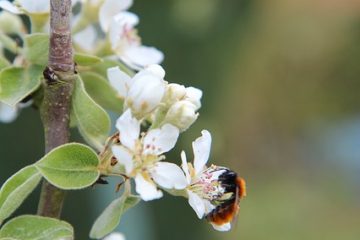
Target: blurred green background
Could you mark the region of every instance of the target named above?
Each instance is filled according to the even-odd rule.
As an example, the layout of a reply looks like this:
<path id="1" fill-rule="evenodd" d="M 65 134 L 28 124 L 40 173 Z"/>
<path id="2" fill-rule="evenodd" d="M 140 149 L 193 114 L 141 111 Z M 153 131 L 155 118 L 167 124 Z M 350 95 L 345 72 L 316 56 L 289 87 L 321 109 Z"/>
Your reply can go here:
<path id="1" fill-rule="evenodd" d="M 209 129 L 213 135 L 213 147 L 210 160 L 215 164 L 227 166 L 236 171 L 247 181 L 248 195 L 241 203 L 241 211 L 232 231 L 227 233 L 218 233 L 204 221 L 199 221 L 185 199 L 167 196 L 158 201 L 144 202 L 124 215 L 118 230 L 125 233 L 129 240 L 213 240 L 217 239 L 228 240 L 241 239 L 262 240 L 331 239 L 355 240 L 360 238 L 360 91 L 360 2 L 356 0 L 307 0 L 297 1 L 275 0 L 270 1 L 252 0 L 135 0 L 135 5 L 130 9 L 142 18 L 138 29 L 145 45 L 155 45 L 165 53 L 166 80 L 200 88 L 204 91 L 199 120 L 181 137 L 179 145 L 169 158 L 178 164 L 181 149 L 191 151 L 191 142 L 200 135 L 201 129 Z M 38 160 L 43 154 L 43 140 L 41 124 L 36 111 L 32 109 L 25 109 L 15 123 L 0 126 L 1 183 L 21 167 Z M 101 186 L 79 192 L 68 192 L 63 217 L 75 226 L 77 239 L 86 239 L 91 225 L 97 216 L 116 196 L 113 181 L 111 186 Z M 34 213 L 39 192 L 35 192 L 18 213 Z"/>

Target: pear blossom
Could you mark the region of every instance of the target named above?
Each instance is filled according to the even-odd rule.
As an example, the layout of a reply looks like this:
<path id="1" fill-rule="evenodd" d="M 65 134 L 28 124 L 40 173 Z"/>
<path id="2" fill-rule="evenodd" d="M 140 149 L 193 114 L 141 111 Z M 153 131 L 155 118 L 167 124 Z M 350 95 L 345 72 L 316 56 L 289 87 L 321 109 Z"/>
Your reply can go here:
<path id="1" fill-rule="evenodd" d="M 75 34 L 74 33 L 73 39 L 74 43 L 81 48 L 81 49 L 91 53 L 92 52 L 96 49 L 96 45 L 97 45 L 99 40 L 98 35 L 94 26 L 92 25 L 88 25 L 86 28 L 79 32 Z"/>
<path id="2" fill-rule="evenodd" d="M 127 109 L 117 121 L 116 126 L 120 134 L 120 145 L 116 145 L 112 146 L 112 151 L 119 164 L 124 166 L 127 176 L 135 179 L 136 191 L 144 201 L 154 200 L 163 197 L 162 191 L 157 188 L 157 185 L 165 189 L 184 189 L 186 186 L 186 179 L 180 167 L 175 164 L 162 161 L 164 158 L 163 153 L 167 152 L 173 148 L 179 135 L 179 130 L 171 124 L 164 124 L 161 128 L 149 130 L 149 131 L 140 135 L 140 128 L 141 122 L 132 116 L 131 111 Z"/>
<path id="3" fill-rule="evenodd" d="M 21 14 L 25 13 L 34 14 L 40 14 L 49 13 L 50 9 L 50 0 L 17 0 L 13 3 L 9 1 L 5 0 L 1 0 L 0 3 L 0 8 L 1 8 L 14 14 Z"/>
<path id="4" fill-rule="evenodd" d="M 50 11 L 50 0 L 16 0 L 12 2 L 8 0 L 0 0 L 0 8 L 4 9 L 5 10 L 14 14 L 48 14 Z M 73 6 L 80 0 L 73 0 L 71 1 Z"/>
<path id="5" fill-rule="evenodd" d="M 185 92 L 184 100 L 191 102 L 196 107 L 195 110 L 196 110 L 200 109 L 201 105 L 202 91 L 200 89 L 193 87 L 187 87 L 185 90 L 186 94 Z"/>
<path id="6" fill-rule="evenodd" d="M 105 240 L 125 240 L 125 236 L 122 233 L 114 232 L 108 235 L 104 238 L 102 239 Z"/>
<path id="7" fill-rule="evenodd" d="M 164 58 L 164 56 L 162 52 L 155 48 L 142 45 L 141 40 L 137 33 L 136 29 L 134 27 L 139 23 L 139 19 L 137 15 L 133 13 L 129 12 L 123 11 L 114 16 L 110 25 L 109 32 L 109 37 L 112 49 L 119 58 L 129 66 L 134 69 L 139 70 L 150 64 L 158 64 L 162 62 Z"/>
<path id="8" fill-rule="evenodd" d="M 211 134 L 206 130 L 202 130 L 202 136 L 195 140 L 192 145 L 194 154 L 194 164 L 187 163 L 185 151 L 182 151 L 181 155 L 182 163 L 182 168 L 185 174 L 187 183 L 186 192 L 188 199 L 190 205 L 200 219 L 206 216 L 218 206 L 220 202 L 222 202 L 232 198 L 232 193 L 227 191 L 226 187 L 221 184 L 221 176 L 225 173 L 229 171 L 227 168 L 213 165 L 206 167 L 210 152 L 211 146 Z M 227 231 L 232 227 L 230 222 L 220 225 L 211 222 L 212 226 L 219 231 Z"/>
<path id="9" fill-rule="evenodd" d="M 169 123 L 174 125 L 180 129 L 180 131 L 185 131 L 195 122 L 199 115 L 197 111 L 201 106 L 202 90 L 192 87 L 188 87 L 186 88 L 182 85 L 172 83 L 167 85 L 166 91 L 162 100 L 162 102 L 166 109 L 161 110 L 166 113 L 164 118 L 162 124 Z"/>
<path id="10" fill-rule="evenodd" d="M 133 0 L 105 0 L 101 6 L 99 10 L 99 22 L 101 27 L 104 32 L 108 32 L 113 17 L 119 13 L 125 11 L 131 7 L 133 3 Z M 96 3 L 100 0 L 95 0 Z"/>
<path id="11" fill-rule="evenodd" d="M 182 131 L 184 131 L 188 129 L 196 120 L 198 116 L 198 114 L 196 111 L 196 106 L 189 101 L 183 100 L 182 100 L 173 104 L 169 109 L 165 117 L 165 118 L 164 122 L 173 124 L 173 125 L 177 127 Z"/>
<path id="12" fill-rule="evenodd" d="M 18 109 L 17 107 L 13 107 L 6 104 L 0 102 L 0 122 L 7 123 L 9 123 L 15 120 L 18 114 Z"/>
<path id="13" fill-rule="evenodd" d="M 175 83 L 171 83 L 167 85 L 166 90 L 164 97 L 162 101 L 167 105 L 169 106 L 178 101 L 184 98 L 184 97 L 186 93 L 186 89 L 184 85 L 182 85 Z"/>
<path id="14" fill-rule="evenodd" d="M 119 97 L 124 98 L 125 102 L 125 107 L 131 109 L 136 116 L 143 116 L 148 113 L 152 112 L 159 104 L 164 95 L 165 91 L 166 82 L 164 80 L 165 72 L 161 66 L 157 65 L 150 65 L 136 74 L 132 79 L 131 77 L 117 67 L 109 68 L 107 74 L 110 84 L 117 90 Z"/>

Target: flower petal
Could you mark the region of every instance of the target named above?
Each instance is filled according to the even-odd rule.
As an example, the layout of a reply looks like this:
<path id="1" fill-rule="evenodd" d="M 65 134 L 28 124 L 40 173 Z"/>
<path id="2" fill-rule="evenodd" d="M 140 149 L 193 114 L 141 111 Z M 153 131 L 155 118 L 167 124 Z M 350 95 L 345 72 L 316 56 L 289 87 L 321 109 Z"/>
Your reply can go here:
<path id="1" fill-rule="evenodd" d="M 38 0 L 34 1 L 24 0 L 17 0 L 17 1 L 21 6 L 24 10 L 30 13 L 49 13 L 50 11 L 50 0 Z"/>
<path id="2" fill-rule="evenodd" d="M 195 174 L 197 174 L 203 170 L 208 160 L 211 148 L 211 137 L 210 133 L 206 130 L 201 131 L 202 135 L 202 136 L 198 138 L 192 143 L 194 155 L 194 162 Z"/>
<path id="3" fill-rule="evenodd" d="M 198 110 L 201 106 L 201 102 L 202 92 L 200 89 L 192 87 L 188 87 L 185 89 L 186 93 L 184 99 L 191 102 L 192 103 L 196 106 L 196 109 L 194 110 Z"/>
<path id="4" fill-rule="evenodd" d="M 23 13 L 20 9 L 10 2 L 6 0 L 1 0 L 0 3 L 0 8 L 1 8 L 5 10 L 14 14 L 21 14 Z"/>
<path id="5" fill-rule="evenodd" d="M 165 77 L 165 71 L 162 66 L 161 66 L 157 64 L 150 64 L 152 65 L 148 65 L 145 69 L 145 70 L 150 72 L 162 79 Z"/>
<path id="6" fill-rule="evenodd" d="M 187 192 L 188 194 L 188 201 L 190 205 L 196 213 L 199 219 L 202 219 L 205 213 L 205 205 L 203 199 L 202 199 L 196 194 L 191 191 L 188 190 Z"/>
<path id="7" fill-rule="evenodd" d="M 131 12 L 120 12 L 113 17 L 110 25 L 109 32 L 109 37 L 111 44 L 112 49 L 120 55 L 124 53 L 124 48 L 133 45 L 140 45 L 140 39 L 136 33 L 133 29 L 139 22 L 139 17 L 135 14 Z"/>
<path id="8" fill-rule="evenodd" d="M 93 25 L 88 25 L 85 29 L 80 32 L 75 34 L 73 38 L 74 41 L 80 48 L 89 52 L 91 52 L 95 50 L 95 45 L 97 38 L 97 34 L 95 29 Z"/>
<path id="9" fill-rule="evenodd" d="M 165 81 L 161 78 L 154 74 L 148 71 L 143 70 L 138 73 L 133 77 L 131 86 L 128 93 L 125 104 L 132 109 L 134 113 L 141 116 L 145 114 L 149 113 L 155 109 L 160 103 L 163 96 L 165 92 Z"/>
<path id="10" fill-rule="evenodd" d="M 13 107 L 6 104 L 0 102 L 0 122 L 7 123 L 9 123 L 15 120 L 18 114 L 18 109 L 17 107 Z"/>
<path id="11" fill-rule="evenodd" d="M 148 201 L 161 198 L 163 195 L 163 193 L 159 190 L 157 188 L 155 184 L 144 179 L 144 178 L 141 174 L 137 174 L 135 178 L 136 187 L 136 191 L 144 201 Z"/>
<path id="12" fill-rule="evenodd" d="M 116 232 L 114 232 L 110 234 L 104 238 L 102 239 L 105 240 L 125 240 L 125 236 L 123 234 Z"/>
<path id="13" fill-rule="evenodd" d="M 149 131 L 146 135 L 143 142 L 144 147 L 143 154 L 146 155 L 150 154 L 159 155 L 172 149 L 175 145 L 177 141 L 179 134 L 179 129 L 174 126 L 170 124 L 165 124 L 159 129 L 154 129 Z"/>
<path id="14" fill-rule="evenodd" d="M 181 168 L 175 164 L 166 162 L 158 162 L 150 171 L 152 177 L 157 184 L 164 188 L 169 189 L 184 189 L 187 185 L 187 181 Z"/>
<path id="15" fill-rule="evenodd" d="M 164 59 L 164 55 L 162 52 L 155 48 L 141 45 L 134 45 L 130 47 L 125 49 L 123 54 L 120 55 L 121 60 L 123 61 L 132 68 L 138 70 L 139 70 L 150 64 L 160 64 Z"/>
<path id="16" fill-rule="evenodd" d="M 112 87 L 117 90 L 119 96 L 123 98 L 125 98 L 127 95 L 131 82 L 131 77 L 125 73 L 126 72 L 121 71 L 119 67 L 113 67 L 107 69 L 107 76 Z"/>
<path id="17" fill-rule="evenodd" d="M 186 155 L 184 151 L 182 151 L 181 154 L 182 165 L 181 166 L 185 174 L 188 185 L 189 184 L 191 183 L 191 178 L 188 165 Z"/>
<path id="18" fill-rule="evenodd" d="M 133 164 L 133 155 L 124 147 L 119 145 L 116 145 L 112 146 L 112 152 L 116 158 L 118 160 L 119 164 L 124 165 L 125 169 L 127 174 L 130 174 L 132 171 L 134 167 Z"/>
<path id="19" fill-rule="evenodd" d="M 211 224 L 215 230 L 220 231 L 229 231 L 231 228 L 231 223 L 227 223 L 222 225 L 217 225 L 213 223 L 211 223 Z"/>
<path id="20" fill-rule="evenodd" d="M 109 28 L 109 26 L 113 17 L 120 12 L 127 10 L 133 3 L 133 0 L 105 0 L 105 1 L 100 8 L 99 13 L 99 19 L 100 25 L 103 31 L 107 32 Z"/>
<path id="21" fill-rule="evenodd" d="M 135 144 L 139 137 L 140 133 L 140 123 L 137 119 L 132 117 L 131 110 L 126 110 L 120 117 L 117 121 L 116 124 L 116 128 L 119 130 L 120 134 L 120 140 L 122 144 L 131 150 L 135 150 Z"/>

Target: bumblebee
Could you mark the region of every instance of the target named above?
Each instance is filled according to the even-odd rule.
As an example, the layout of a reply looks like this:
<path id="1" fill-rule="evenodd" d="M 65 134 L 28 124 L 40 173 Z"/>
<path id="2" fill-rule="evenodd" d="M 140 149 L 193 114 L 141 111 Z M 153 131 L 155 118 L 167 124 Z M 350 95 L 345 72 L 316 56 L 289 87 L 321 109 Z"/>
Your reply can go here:
<path id="1" fill-rule="evenodd" d="M 239 208 L 240 199 L 246 196 L 246 187 L 245 180 L 241 178 L 234 172 L 228 169 L 219 176 L 218 180 L 221 186 L 224 190 L 224 196 L 230 196 L 218 201 L 215 208 L 210 212 L 206 215 L 206 219 L 211 223 L 216 226 L 220 226 L 232 222 L 236 217 L 239 211 L 240 207 Z"/>

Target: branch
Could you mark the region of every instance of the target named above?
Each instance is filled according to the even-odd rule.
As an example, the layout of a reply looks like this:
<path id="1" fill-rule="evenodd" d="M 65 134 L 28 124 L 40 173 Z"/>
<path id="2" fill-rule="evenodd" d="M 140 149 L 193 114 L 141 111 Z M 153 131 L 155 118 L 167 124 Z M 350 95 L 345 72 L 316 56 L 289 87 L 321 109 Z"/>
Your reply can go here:
<path id="1" fill-rule="evenodd" d="M 50 37 L 49 58 L 48 65 L 44 71 L 44 97 L 41 109 L 41 116 L 44 128 L 45 138 L 45 152 L 47 153 L 56 147 L 69 142 L 69 126 L 71 102 L 71 97 L 75 78 L 71 34 L 70 18 L 71 12 L 71 0 L 50 0 Z M 40 215 L 59 218 L 60 216 L 65 195 L 65 192 L 53 186 L 45 180 L 42 187 L 38 209 L 38 214 Z"/>

